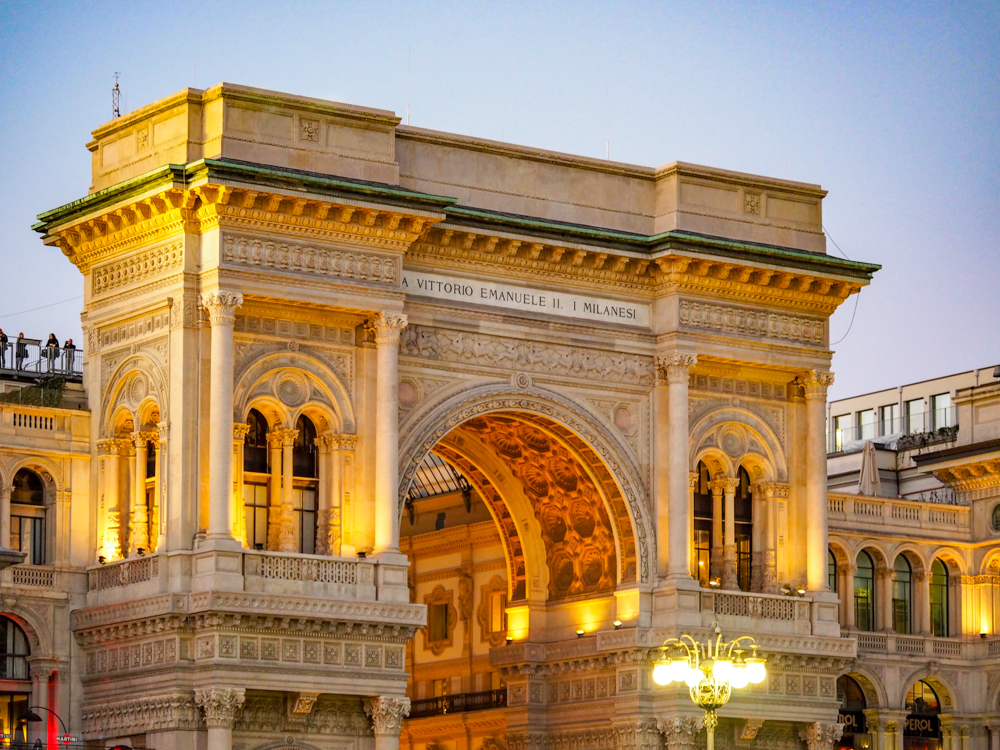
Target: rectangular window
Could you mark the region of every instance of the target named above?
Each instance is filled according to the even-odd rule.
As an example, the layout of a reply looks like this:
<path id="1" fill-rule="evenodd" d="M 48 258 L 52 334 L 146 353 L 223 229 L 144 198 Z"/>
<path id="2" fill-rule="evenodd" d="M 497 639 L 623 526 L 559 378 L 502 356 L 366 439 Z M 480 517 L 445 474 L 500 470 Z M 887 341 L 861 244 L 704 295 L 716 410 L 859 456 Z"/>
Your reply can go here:
<path id="1" fill-rule="evenodd" d="M 506 613 L 507 595 L 505 592 L 492 592 L 489 596 L 489 633 L 506 633 L 507 629 L 507 617 Z"/>
<path id="2" fill-rule="evenodd" d="M 11 548 L 26 553 L 25 563 L 33 565 L 43 565 L 45 561 L 44 534 L 44 518 L 36 516 L 29 516 L 11 515 L 11 523 L 10 538 Z"/>
<path id="3" fill-rule="evenodd" d="M 429 641 L 439 641 L 448 640 L 448 604 L 444 603 L 430 604 L 427 612 Z"/>
<path id="4" fill-rule="evenodd" d="M 694 548 L 696 560 L 697 576 L 701 586 L 707 588 L 709 584 L 711 567 L 711 546 L 712 524 L 711 520 L 696 519 L 694 533 Z"/>
<path id="5" fill-rule="evenodd" d="M 853 439 L 851 425 L 851 414 L 836 416 L 834 419 L 835 441 L 835 451 L 842 451 L 845 443 Z"/>
<path id="6" fill-rule="evenodd" d="M 436 698 L 442 697 L 448 694 L 448 680 L 443 679 L 432 680 L 432 687 L 433 697 Z"/>
<path id="7" fill-rule="evenodd" d="M 880 427 L 880 434 L 884 436 L 894 434 L 902 431 L 899 416 L 899 404 L 892 404 L 880 407 L 879 411 Z"/>
<path id="8" fill-rule="evenodd" d="M 857 412 L 857 439 L 866 440 L 870 440 L 876 437 L 875 433 L 876 421 L 874 408 Z"/>
<path id="9" fill-rule="evenodd" d="M 910 434 L 924 433 L 925 429 L 924 399 L 913 399 L 906 402 L 905 403 L 906 431 Z"/>
<path id="10" fill-rule="evenodd" d="M 316 526 L 316 489 L 311 488 L 298 488 L 293 490 L 293 503 L 295 515 L 297 537 L 299 541 L 299 552 L 306 554 L 315 554 Z"/>
<path id="11" fill-rule="evenodd" d="M 935 430 L 952 426 L 955 422 L 952 408 L 950 392 L 931 396 L 931 422 L 930 429 Z"/>
<path id="12" fill-rule="evenodd" d="M 268 486 L 263 484 L 244 484 L 244 506 L 247 540 L 249 547 L 253 549 L 265 549 L 267 544 L 268 514 Z"/>

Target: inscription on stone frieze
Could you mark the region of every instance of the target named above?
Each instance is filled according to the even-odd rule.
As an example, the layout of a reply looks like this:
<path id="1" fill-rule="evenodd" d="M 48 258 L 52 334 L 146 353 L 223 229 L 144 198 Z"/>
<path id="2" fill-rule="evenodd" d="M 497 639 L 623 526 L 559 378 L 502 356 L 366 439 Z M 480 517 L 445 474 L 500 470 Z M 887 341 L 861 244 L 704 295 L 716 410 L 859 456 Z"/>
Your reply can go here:
<path id="1" fill-rule="evenodd" d="M 492 307 L 519 313 L 534 313 L 575 319 L 597 321 L 630 326 L 649 327 L 650 305 L 607 298 L 550 291 L 522 285 L 508 284 L 405 270 L 402 279 L 402 288 L 412 296 Z"/>

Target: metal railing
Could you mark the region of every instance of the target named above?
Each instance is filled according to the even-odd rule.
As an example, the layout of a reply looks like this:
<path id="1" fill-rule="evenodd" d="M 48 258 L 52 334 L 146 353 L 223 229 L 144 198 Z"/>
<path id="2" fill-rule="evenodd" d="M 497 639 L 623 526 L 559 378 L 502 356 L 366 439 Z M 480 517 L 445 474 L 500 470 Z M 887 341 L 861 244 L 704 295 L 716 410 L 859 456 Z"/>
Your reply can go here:
<path id="1" fill-rule="evenodd" d="M 75 377 L 82 376 L 83 353 L 81 349 L 43 346 L 42 340 L 24 338 L 19 340 L 9 336 L 6 344 L 0 344 L 0 373 L 7 374 L 44 375 L 48 374 Z"/>
<path id="2" fill-rule="evenodd" d="M 957 427 L 958 412 L 956 407 L 947 407 L 905 416 L 872 421 L 860 424 L 856 422 L 844 427 L 835 427 L 837 415 L 832 416 L 827 427 L 829 452 L 850 452 L 861 449 L 861 444 L 867 440 L 877 440 L 891 436 L 905 437 L 924 434 Z M 855 420 L 857 415 L 850 415 Z"/>
<path id="3" fill-rule="evenodd" d="M 444 715 L 463 712 L 486 710 L 507 707 L 507 689 L 499 689 L 487 691 L 470 693 L 463 693 L 413 701 L 411 707 L 409 715 L 410 719 Z"/>

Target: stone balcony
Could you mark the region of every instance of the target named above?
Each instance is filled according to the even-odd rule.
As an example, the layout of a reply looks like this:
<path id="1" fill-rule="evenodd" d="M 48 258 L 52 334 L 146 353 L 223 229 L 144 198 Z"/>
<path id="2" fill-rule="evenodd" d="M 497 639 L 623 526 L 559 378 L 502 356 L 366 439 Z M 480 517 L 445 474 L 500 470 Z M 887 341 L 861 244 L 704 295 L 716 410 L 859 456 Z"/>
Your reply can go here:
<path id="1" fill-rule="evenodd" d="M 951 541 L 968 540 L 971 530 L 971 507 L 967 506 L 857 495 L 831 492 L 828 496 L 828 512 L 830 531 L 870 532 L 878 535 L 895 534 L 907 536 L 932 536 L 936 539 Z"/>
<path id="2" fill-rule="evenodd" d="M 924 658 L 935 661 L 946 660 L 977 661 L 976 660 L 1000 657 L 1000 638 L 946 638 L 918 635 L 905 635 L 892 632 L 845 631 L 845 636 L 856 640 L 858 655 L 878 654 L 903 657 L 908 660 Z"/>

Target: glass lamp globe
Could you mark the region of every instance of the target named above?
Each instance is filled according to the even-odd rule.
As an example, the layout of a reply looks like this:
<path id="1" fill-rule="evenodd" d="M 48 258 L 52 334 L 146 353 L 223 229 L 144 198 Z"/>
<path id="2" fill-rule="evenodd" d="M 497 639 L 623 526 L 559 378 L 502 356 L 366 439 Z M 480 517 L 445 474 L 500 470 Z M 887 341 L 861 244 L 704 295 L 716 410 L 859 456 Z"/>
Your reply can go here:
<path id="1" fill-rule="evenodd" d="M 676 657 L 671 660 L 670 667 L 672 678 L 675 681 L 684 683 L 691 668 L 688 657 Z"/>
<path id="2" fill-rule="evenodd" d="M 715 659 L 713 664 L 712 673 L 713 677 L 718 681 L 723 682 L 731 681 L 733 675 L 734 669 L 732 661 L 727 659 Z"/>
<path id="3" fill-rule="evenodd" d="M 758 684 L 763 682 L 766 677 L 766 670 L 763 659 L 755 658 L 747 658 L 747 673 L 750 684 Z"/>
<path id="4" fill-rule="evenodd" d="M 732 687 L 738 689 L 746 687 L 749 683 L 749 677 L 747 669 L 744 667 L 739 667 L 731 669 L 730 683 Z"/>
<path id="5" fill-rule="evenodd" d="M 689 668 L 684 680 L 686 685 L 691 688 L 697 687 L 704 677 L 703 672 L 699 669 L 693 668 Z"/>
<path id="6" fill-rule="evenodd" d="M 669 662 L 663 661 L 657 663 L 654 667 L 652 675 L 654 682 L 658 685 L 664 686 L 669 684 L 674 681 L 672 670 L 672 666 Z"/>

